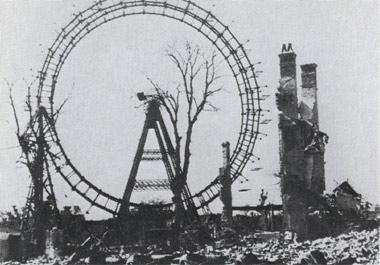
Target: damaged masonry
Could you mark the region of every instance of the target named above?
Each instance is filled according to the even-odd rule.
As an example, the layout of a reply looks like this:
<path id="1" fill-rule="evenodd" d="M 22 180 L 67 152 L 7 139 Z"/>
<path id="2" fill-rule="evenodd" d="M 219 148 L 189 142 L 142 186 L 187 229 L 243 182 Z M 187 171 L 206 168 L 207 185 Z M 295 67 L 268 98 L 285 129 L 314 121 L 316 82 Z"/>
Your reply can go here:
<path id="1" fill-rule="evenodd" d="M 279 55 L 280 59 L 280 71 L 281 75 L 279 91 L 276 95 L 277 105 L 280 111 L 279 118 L 280 140 L 280 167 L 281 187 L 284 215 L 284 223 L 286 228 L 297 233 L 301 239 L 307 239 L 309 229 L 307 219 L 309 206 L 318 206 L 318 199 L 323 193 L 325 189 L 324 160 L 325 145 L 328 140 L 328 136 L 319 130 L 318 110 L 317 99 L 317 91 L 316 64 L 301 65 L 302 73 L 302 96 L 300 104 L 298 104 L 297 92 L 296 55 L 290 48 Z"/>
<path id="2" fill-rule="evenodd" d="M 243 46 L 226 26 L 212 14 L 191 1 L 119 1 L 106 0 L 97 2 L 74 18 L 59 35 L 50 49 L 38 78 L 37 106 L 33 105 L 30 85 L 26 102 L 29 119 L 25 131 L 20 130 L 18 114 L 11 94 L 10 99 L 17 127 L 17 138 L 22 154 L 20 160 L 28 169 L 31 181 L 25 207 L 0 214 L 0 260 L 3 264 L 197 264 L 378 264 L 380 207 L 365 200 L 348 180 L 338 184 L 331 193 L 326 193 L 326 179 L 332 178 L 325 171 L 325 153 L 329 152 L 329 135 L 319 126 L 317 64 L 309 63 L 297 67 L 296 55 L 291 44 L 284 44 L 278 59 L 275 54 L 269 60 L 279 60 L 279 87 L 268 91 L 275 98 L 278 112 L 278 130 L 267 133 L 279 135 L 279 148 L 278 175 L 281 202 L 274 203 L 273 195 L 254 181 L 249 187 L 243 170 L 248 162 L 258 162 L 259 158 L 253 154 L 256 141 L 264 135 L 258 128 L 270 121 L 262 118 L 264 96 L 257 82 L 257 73 Z M 82 174 L 62 147 L 56 124 L 64 104 L 55 109 L 53 98 L 59 72 L 71 50 L 83 37 L 94 29 L 117 18 L 141 14 L 163 16 L 191 26 L 204 35 L 216 46 L 229 66 L 238 87 L 241 107 L 240 130 L 236 147 L 227 141 L 218 144 L 222 159 L 208 158 L 221 164 L 214 169 L 215 176 L 206 176 L 211 182 L 199 190 L 191 190 L 192 176 L 189 172 L 195 124 L 204 111 L 218 112 L 210 98 L 223 89 L 216 84 L 218 79 L 216 54 L 204 55 L 199 47 L 187 42 L 183 53 L 176 49 L 168 49 L 167 56 L 177 68 L 181 81 L 174 92 L 168 91 L 147 76 L 151 89 L 132 98 L 141 105 L 139 111 L 145 114 L 130 169 L 125 177 L 122 198 L 97 186 Z M 54 181 L 58 177 L 81 199 L 91 205 L 86 212 L 77 205 L 60 206 L 57 194 L 59 190 Z M 239 193 L 250 191 L 254 184 L 262 191 L 249 204 L 241 207 Z M 109 219 L 89 220 L 88 215 L 92 207 L 109 214 Z M 141 169 L 146 164 L 153 164 L 150 169 L 152 176 L 146 177 Z M 135 193 L 145 194 L 149 201 L 135 201 Z M 170 201 L 161 200 L 157 195 L 167 191 Z M 183 135 L 178 124 L 181 120 L 186 122 Z M 163 167 L 164 177 L 155 172 L 159 165 Z M 220 211 L 214 211 L 213 203 L 221 203 Z M 236 192 L 234 183 L 240 183 L 242 187 Z M 250 171 L 261 171 L 258 166 Z M 198 77 L 202 86 L 195 82 Z M 198 95 L 193 87 L 199 88 Z"/>

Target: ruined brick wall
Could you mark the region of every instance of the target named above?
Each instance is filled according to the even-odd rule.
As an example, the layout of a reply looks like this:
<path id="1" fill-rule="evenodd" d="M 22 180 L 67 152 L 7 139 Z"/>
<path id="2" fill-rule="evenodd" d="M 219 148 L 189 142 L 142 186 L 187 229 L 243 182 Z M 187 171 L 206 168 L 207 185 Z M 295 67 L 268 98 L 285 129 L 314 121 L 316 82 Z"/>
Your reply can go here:
<path id="1" fill-rule="evenodd" d="M 308 207 L 317 205 L 319 196 L 325 190 L 324 161 L 324 140 L 325 134 L 319 131 L 319 121 L 317 99 L 317 93 L 316 64 L 308 64 L 300 66 L 302 70 L 301 77 L 302 82 L 301 101 L 298 105 L 297 91 L 296 54 L 288 49 L 279 55 L 280 61 L 280 75 L 281 73 L 280 85 L 276 94 L 276 101 L 279 111 L 280 167 L 281 187 L 285 229 L 297 232 L 300 239 L 304 239 L 308 238 Z"/>
<path id="2" fill-rule="evenodd" d="M 307 218 L 307 193 L 305 187 L 304 141 L 302 125 L 298 122 L 298 106 L 296 76 L 296 56 L 293 52 L 280 54 L 280 74 L 281 72 L 280 86 L 276 95 L 277 106 L 280 111 L 279 118 L 280 144 L 280 165 L 281 189 L 283 205 L 284 223 L 286 229 L 296 232 L 301 239 L 306 238 L 308 233 Z"/>
<path id="3" fill-rule="evenodd" d="M 302 73 L 301 72 L 302 87 L 300 103 L 298 105 L 297 88 L 296 54 L 288 48 L 284 50 L 280 55 L 280 75 L 281 73 L 280 85 L 276 94 L 276 101 L 279 112 L 280 166 L 281 188 L 285 229 L 296 232 L 301 240 L 308 238 L 308 210 L 309 206 L 318 206 L 319 197 L 325 190 L 324 148 L 327 141 L 327 135 L 319 131 L 319 117 L 318 112 L 316 64 L 309 64 L 301 65 Z"/>

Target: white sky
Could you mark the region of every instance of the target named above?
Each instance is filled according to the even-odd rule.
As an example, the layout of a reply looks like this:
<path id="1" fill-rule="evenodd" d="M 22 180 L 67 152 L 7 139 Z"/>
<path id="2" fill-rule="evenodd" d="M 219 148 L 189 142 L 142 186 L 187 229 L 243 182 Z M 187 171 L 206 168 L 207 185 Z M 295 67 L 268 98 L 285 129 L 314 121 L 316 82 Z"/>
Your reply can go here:
<path id="1" fill-rule="evenodd" d="M 262 61 L 257 70 L 263 71 L 258 80 L 261 85 L 269 85 L 264 94 L 272 95 L 264 104 L 264 108 L 272 110 L 265 117 L 274 121 L 260 128 L 269 136 L 256 143 L 255 154 L 262 158 L 255 164 L 248 163 L 244 175 L 251 181 L 234 184 L 234 205 L 257 204 L 261 187 L 269 192 L 270 201 L 280 203 L 278 181 L 273 175 L 278 172 L 278 144 L 277 111 L 274 100 L 279 78 L 279 54 L 283 43 L 291 42 L 297 55 L 298 76 L 301 72 L 299 65 L 307 63 L 318 63 L 317 69 L 320 128 L 331 137 L 326 149 L 326 183 L 328 192 L 339 182 L 347 180 L 366 198 L 373 202 L 378 201 L 379 147 L 379 5 L 377 1 L 275 1 L 265 0 L 215 1 L 196 1 L 214 13 L 224 24 L 231 24 L 231 30 L 241 42 L 250 41 L 245 46 L 252 62 Z M 77 46 L 67 60 L 58 81 L 56 100 L 57 104 L 70 97 L 58 124 L 58 131 L 65 149 L 74 164 L 89 179 L 106 191 L 118 196 L 122 196 L 142 128 L 144 116 L 143 111 L 134 95 L 150 88 L 144 77 L 145 73 L 165 87 L 177 79 L 172 66 L 164 55 L 166 45 L 176 41 L 179 46 L 186 38 L 208 50 L 212 47 L 199 33 L 180 23 L 166 18 L 154 18 L 147 16 L 135 16 L 108 23 L 90 34 Z M 22 124 L 26 124 L 26 116 L 22 112 L 26 88 L 22 78 L 30 81 L 41 67 L 47 51 L 58 33 L 72 18 L 72 14 L 87 7 L 92 1 L 10 1 L 0 0 L 0 182 L 0 209 L 5 210 L 13 205 L 24 206 L 29 181 L 26 170 L 15 163 L 21 151 L 17 148 L 6 149 L 17 145 L 5 78 L 15 84 L 14 95 L 22 120 Z M 234 82 L 224 63 L 220 67 L 220 73 L 227 76 L 221 80 L 226 91 L 214 97 L 213 101 L 222 111 L 215 113 L 205 111 L 195 129 L 192 167 L 189 177 L 189 187 L 196 193 L 215 177 L 222 162 L 221 153 L 221 142 L 229 140 L 234 148 L 238 136 L 240 117 L 239 101 Z M 56 176 L 56 191 L 60 205 L 80 205 L 85 212 L 90 205 L 76 195 Z M 153 168 L 156 175 L 162 174 L 158 164 L 145 164 L 141 168 L 141 176 L 155 178 L 163 176 L 148 176 Z M 134 199 L 149 199 L 160 195 L 169 198 L 168 194 L 140 193 Z M 108 216 L 92 207 L 89 218 L 99 218 Z M 263 167 L 263 171 L 253 172 L 249 170 L 256 167 Z M 249 188 L 250 192 L 238 193 L 241 188 Z M 212 209 L 219 210 L 217 201 Z"/>

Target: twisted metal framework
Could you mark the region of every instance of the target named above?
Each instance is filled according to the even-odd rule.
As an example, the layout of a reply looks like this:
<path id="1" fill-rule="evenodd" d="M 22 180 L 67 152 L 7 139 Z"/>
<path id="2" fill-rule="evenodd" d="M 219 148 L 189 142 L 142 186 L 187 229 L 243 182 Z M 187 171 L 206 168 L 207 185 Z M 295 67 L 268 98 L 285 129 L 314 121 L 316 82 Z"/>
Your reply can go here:
<path id="1" fill-rule="evenodd" d="M 22 149 L 22 153 L 20 161 L 28 167 L 31 177 L 31 182 L 25 207 L 22 212 L 20 228 L 24 238 L 36 246 L 35 250 L 37 254 L 43 254 L 45 243 L 45 229 L 50 225 L 50 220 L 45 218 L 46 213 L 51 206 L 54 213 L 54 226 L 60 226 L 60 218 L 53 186 L 49 161 L 45 151 L 47 144 L 45 140 L 45 134 L 50 125 L 46 123 L 44 117 L 46 113 L 44 107 L 40 107 L 33 116 L 29 100 L 27 101 L 28 111 L 30 115 L 28 124 L 24 133 L 18 136 L 19 143 Z M 44 191 L 47 195 L 47 201 L 44 202 Z"/>
<path id="2" fill-rule="evenodd" d="M 46 149 L 49 159 L 55 170 L 71 187 L 92 205 L 116 215 L 123 200 L 104 191 L 96 186 L 85 177 L 79 171 L 70 160 L 61 143 L 54 122 L 54 97 L 58 77 L 66 59 L 78 43 L 91 32 L 102 25 L 114 20 L 134 15 L 150 15 L 166 17 L 188 25 L 206 37 L 220 53 L 228 64 L 231 70 L 236 82 L 241 102 L 241 126 L 238 140 L 231 159 L 231 173 L 233 182 L 239 178 L 247 162 L 252 158 L 254 145 L 259 136 L 259 128 L 261 113 L 260 101 L 264 99 L 259 96 L 260 88 L 257 82 L 253 64 L 251 63 L 243 46 L 232 33 L 229 28 L 218 19 L 210 12 L 190 1 L 184 0 L 123 0 L 119 1 L 109 0 L 102 0 L 76 15 L 68 25 L 64 27 L 49 50 L 40 73 L 39 86 L 37 101 L 37 106 L 50 106 L 46 111 L 45 117 L 49 124 L 45 137 L 48 143 Z M 217 176 L 211 183 L 192 197 L 197 209 L 206 209 L 208 204 L 219 196 L 221 186 Z M 131 207 L 139 204 L 130 203 Z"/>

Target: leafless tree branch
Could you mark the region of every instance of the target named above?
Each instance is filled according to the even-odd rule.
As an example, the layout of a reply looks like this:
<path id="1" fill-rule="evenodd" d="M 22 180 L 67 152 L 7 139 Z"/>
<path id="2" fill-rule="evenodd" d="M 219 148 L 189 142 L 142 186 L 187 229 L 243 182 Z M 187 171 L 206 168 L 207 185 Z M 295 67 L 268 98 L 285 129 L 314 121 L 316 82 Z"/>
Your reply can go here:
<path id="1" fill-rule="evenodd" d="M 16 134 L 19 138 L 20 132 L 20 130 L 19 121 L 15 106 L 12 94 L 13 84 L 14 83 L 11 83 L 7 80 L 5 79 L 6 82 L 9 88 L 9 97 L 15 120 L 16 128 Z"/>
<path id="2" fill-rule="evenodd" d="M 198 45 L 194 45 L 190 42 L 186 42 L 185 49 L 182 53 L 172 46 L 168 46 L 167 55 L 174 64 L 180 75 L 180 82 L 171 93 L 163 89 L 148 77 L 147 79 L 153 87 L 162 105 L 169 117 L 173 127 L 175 140 L 175 151 L 176 155 L 175 172 L 176 174 L 174 184 L 173 192 L 175 192 L 174 197 L 179 197 L 186 183 L 189 169 L 191 153 L 191 144 L 194 125 L 205 108 L 205 106 L 209 106 L 214 111 L 220 110 L 212 104 L 208 99 L 223 88 L 219 87 L 215 87 L 215 82 L 221 77 L 216 74 L 217 69 L 216 62 L 216 53 L 214 52 L 208 57 L 203 53 Z M 186 121 L 187 125 L 184 134 L 184 143 L 182 143 L 178 125 L 180 112 L 187 115 Z M 186 99 L 180 102 L 181 97 Z M 180 152 L 183 146 L 183 154 Z"/>

